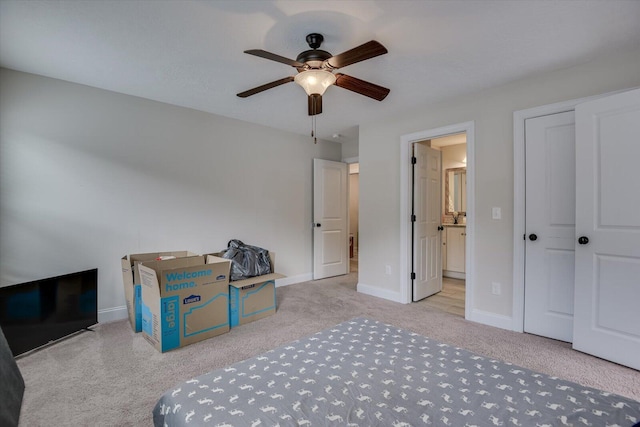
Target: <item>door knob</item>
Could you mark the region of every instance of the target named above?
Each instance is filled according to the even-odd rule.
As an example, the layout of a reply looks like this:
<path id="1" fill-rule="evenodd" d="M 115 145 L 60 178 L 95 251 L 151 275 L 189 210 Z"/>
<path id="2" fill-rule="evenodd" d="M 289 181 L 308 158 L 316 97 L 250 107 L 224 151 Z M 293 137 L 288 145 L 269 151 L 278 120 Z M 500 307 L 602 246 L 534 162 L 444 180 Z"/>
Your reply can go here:
<path id="1" fill-rule="evenodd" d="M 578 243 L 582 245 L 585 245 L 589 243 L 589 241 L 588 237 L 584 236 L 582 236 L 578 238 Z"/>
<path id="2" fill-rule="evenodd" d="M 537 236 L 536 234 L 531 234 L 530 233 L 529 238 L 532 241 L 536 241 L 538 237 Z"/>
<path id="3" fill-rule="evenodd" d="M 440 231 L 443 231 L 444 229 L 444 227 L 442 226 L 438 226 L 438 228 L 436 228 Z"/>
<path id="4" fill-rule="evenodd" d="M 317 227 L 321 227 L 321 223 L 316 223 L 315 226 Z"/>

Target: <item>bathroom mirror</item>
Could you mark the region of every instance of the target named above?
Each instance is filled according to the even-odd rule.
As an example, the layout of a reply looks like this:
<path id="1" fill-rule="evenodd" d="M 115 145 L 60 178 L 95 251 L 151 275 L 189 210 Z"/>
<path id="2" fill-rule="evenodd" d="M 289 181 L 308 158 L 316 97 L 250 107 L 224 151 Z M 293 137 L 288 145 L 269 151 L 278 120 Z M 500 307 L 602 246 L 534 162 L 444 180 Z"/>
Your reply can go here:
<path id="1" fill-rule="evenodd" d="M 445 170 L 445 213 L 450 214 L 455 211 L 461 214 L 466 214 L 466 170 L 465 166 L 460 168 L 451 168 Z"/>

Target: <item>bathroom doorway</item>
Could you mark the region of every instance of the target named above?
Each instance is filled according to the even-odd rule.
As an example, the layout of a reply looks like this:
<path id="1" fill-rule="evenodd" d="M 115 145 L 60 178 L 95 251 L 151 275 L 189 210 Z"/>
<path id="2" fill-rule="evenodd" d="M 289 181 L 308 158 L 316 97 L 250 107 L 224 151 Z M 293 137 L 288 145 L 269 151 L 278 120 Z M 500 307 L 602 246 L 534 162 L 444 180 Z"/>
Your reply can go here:
<path id="1" fill-rule="evenodd" d="M 359 163 L 350 163 L 348 171 L 349 199 L 349 245 L 350 273 L 358 273 L 358 268 L 359 233 L 358 231 L 359 227 L 358 221 L 359 210 Z"/>
<path id="2" fill-rule="evenodd" d="M 466 193 L 467 145 L 466 132 L 430 139 L 430 147 L 441 151 L 442 167 L 441 215 L 442 221 L 441 242 L 442 276 L 442 291 L 421 301 L 425 306 L 436 308 L 464 317 L 465 313 L 466 279 L 465 261 L 466 245 L 466 205 L 467 197 Z"/>
<path id="3" fill-rule="evenodd" d="M 466 135 L 466 180 L 465 215 L 460 214 L 464 209 L 455 206 L 448 214 L 441 212 L 442 226 L 441 235 L 446 239 L 445 224 L 459 226 L 448 228 L 460 230 L 460 234 L 451 238 L 465 239 L 461 242 L 464 246 L 463 270 L 464 276 L 446 277 L 443 286 L 447 291 L 422 300 L 416 304 L 437 304 L 440 308 L 462 315 L 467 319 L 474 319 L 474 260 L 473 252 L 474 234 L 474 163 L 474 122 L 467 122 L 408 134 L 401 137 L 400 179 L 400 270 L 399 278 L 402 283 L 400 301 L 404 303 L 411 303 L 413 299 L 413 284 L 412 275 L 414 263 L 414 249 L 412 220 L 413 205 L 412 185 L 413 175 L 411 153 L 415 142 L 435 140 L 444 137 L 461 134 Z M 459 266 L 449 266 L 449 261 L 460 261 L 453 255 L 440 266 L 453 273 L 461 273 Z M 442 204 L 444 207 L 446 191 L 442 191 Z M 445 247 L 446 240 L 440 239 L 440 248 Z M 442 169 L 452 169 L 454 166 L 443 165 Z M 458 216 L 458 224 L 454 224 L 454 216 Z M 459 246 L 455 245 L 453 249 L 460 250 Z M 457 162 L 462 163 L 464 156 Z M 457 167 L 464 167 L 460 163 Z M 459 184 L 461 177 L 457 177 Z M 453 285 L 450 290 L 448 284 Z"/>

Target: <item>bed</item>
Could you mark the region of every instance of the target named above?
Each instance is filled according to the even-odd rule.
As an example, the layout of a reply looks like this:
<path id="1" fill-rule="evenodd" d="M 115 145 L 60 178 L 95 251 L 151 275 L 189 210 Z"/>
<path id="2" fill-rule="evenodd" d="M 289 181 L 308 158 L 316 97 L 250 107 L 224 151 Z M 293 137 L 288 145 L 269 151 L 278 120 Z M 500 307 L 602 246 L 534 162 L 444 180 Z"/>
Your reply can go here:
<path id="1" fill-rule="evenodd" d="M 189 380 L 169 390 L 160 398 L 153 411 L 154 425 L 159 426 L 179 426 L 208 425 L 220 427 L 241 426 L 420 426 L 424 425 L 445 426 L 631 426 L 640 421 L 640 402 L 538 373 L 507 363 L 484 357 L 372 319 L 356 318 L 252 358 Z"/>

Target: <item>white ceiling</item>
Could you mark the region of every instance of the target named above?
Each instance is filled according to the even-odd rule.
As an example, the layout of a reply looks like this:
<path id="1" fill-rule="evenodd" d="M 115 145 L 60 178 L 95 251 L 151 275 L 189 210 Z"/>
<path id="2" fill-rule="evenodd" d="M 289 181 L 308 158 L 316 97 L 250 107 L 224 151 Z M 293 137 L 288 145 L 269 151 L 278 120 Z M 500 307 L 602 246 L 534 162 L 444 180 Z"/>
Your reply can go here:
<path id="1" fill-rule="evenodd" d="M 390 94 L 382 103 L 337 87 L 330 87 L 324 96 L 323 112 L 317 119 L 318 136 L 333 141 L 332 134 L 340 134 L 342 142 L 357 138 L 357 125 L 389 117 L 452 97 L 513 81 L 536 73 L 573 66 L 610 51 L 623 51 L 640 47 L 640 0 L 576 1 L 376 1 L 229 1 L 71 0 L 24 1 L 0 0 L 0 66 L 6 67 L 222 115 L 305 135 L 310 131 L 306 94 L 293 82 L 244 99 L 236 97 L 237 93 L 296 73 L 293 67 L 242 53 L 248 49 L 262 49 L 293 59 L 307 47 L 305 35 L 317 31 L 326 37 L 321 49 L 337 54 L 373 39 L 381 42 L 390 53 L 340 69 L 344 73 L 390 88 Z"/>

